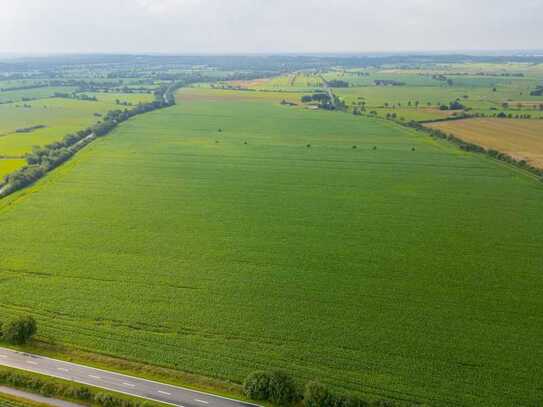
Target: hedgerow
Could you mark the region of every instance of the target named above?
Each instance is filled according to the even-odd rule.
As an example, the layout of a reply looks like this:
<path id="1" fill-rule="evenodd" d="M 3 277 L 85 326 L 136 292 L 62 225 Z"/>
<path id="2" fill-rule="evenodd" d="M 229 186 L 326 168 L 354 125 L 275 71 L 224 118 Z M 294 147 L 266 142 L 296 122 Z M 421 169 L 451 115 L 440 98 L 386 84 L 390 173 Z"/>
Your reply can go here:
<path id="1" fill-rule="evenodd" d="M 46 397 L 52 397 L 80 401 L 106 407 L 144 407 L 152 404 L 145 401 L 137 401 L 126 398 L 117 397 L 114 393 L 97 391 L 86 386 L 80 385 L 59 380 L 35 375 L 31 373 L 13 371 L 6 369 L 0 369 L 0 385 L 3 385 L 40 394 Z"/>

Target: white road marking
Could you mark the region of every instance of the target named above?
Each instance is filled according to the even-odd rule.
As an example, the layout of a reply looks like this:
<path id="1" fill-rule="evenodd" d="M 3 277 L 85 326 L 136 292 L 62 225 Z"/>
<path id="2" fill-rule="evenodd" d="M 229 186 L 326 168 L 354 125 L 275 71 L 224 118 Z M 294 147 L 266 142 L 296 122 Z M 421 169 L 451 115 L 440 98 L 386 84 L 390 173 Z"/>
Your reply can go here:
<path id="1" fill-rule="evenodd" d="M 69 372 L 69 369 L 64 368 L 60 367 L 56 369 L 63 372 Z"/>
<path id="2" fill-rule="evenodd" d="M 170 396 L 172 394 L 164 391 L 163 391 L 159 390 L 158 393 Z"/>
<path id="3" fill-rule="evenodd" d="M 27 360 L 26 363 L 33 365 L 38 365 L 38 363 L 30 360 Z"/>
<path id="4" fill-rule="evenodd" d="M 91 375 L 87 376 L 94 379 L 101 379 L 99 376 Z"/>
<path id="5" fill-rule="evenodd" d="M 201 403 L 205 404 L 209 404 L 209 402 L 199 399 L 194 399 L 195 401 Z"/>
<path id="6" fill-rule="evenodd" d="M 130 387 L 135 387 L 135 384 L 131 384 L 131 383 L 124 382 L 123 385 Z"/>

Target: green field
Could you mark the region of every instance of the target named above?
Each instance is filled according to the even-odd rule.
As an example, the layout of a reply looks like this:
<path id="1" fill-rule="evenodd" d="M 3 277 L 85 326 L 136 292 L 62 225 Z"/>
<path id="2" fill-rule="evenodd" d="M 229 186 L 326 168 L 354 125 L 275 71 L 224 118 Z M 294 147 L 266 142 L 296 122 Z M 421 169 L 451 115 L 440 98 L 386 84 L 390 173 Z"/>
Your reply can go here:
<path id="1" fill-rule="evenodd" d="M 82 130 L 101 120 L 100 116 L 112 110 L 130 108 L 130 106 L 118 105 L 117 100 L 135 105 L 140 102 L 148 102 L 153 100 L 154 96 L 149 94 L 85 93 L 90 96 L 97 96 L 98 102 L 63 98 L 47 98 L 18 103 L 0 104 L 0 157 L 21 158 L 27 153 L 31 152 L 33 146 L 42 146 L 62 139 L 65 135 Z M 6 175 L 24 165 L 24 159 L 4 161 L 0 159 L 0 180 Z M 33 127 L 39 125 L 46 126 L 30 132 L 20 133 L 16 132 L 17 129 Z M 56 90 L 67 92 L 66 88 L 60 88 Z"/>
<path id="2" fill-rule="evenodd" d="M 26 89 L 20 90 L 16 90 L 0 92 L 0 103 L 16 102 L 20 102 L 24 98 L 40 99 L 47 98 L 53 96 L 55 92 L 66 92 L 70 93 L 76 90 L 74 87 L 39 87 L 37 88 Z M 0 82 L 0 86 L 9 86 L 2 82 Z"/>
<path id="3" fill-rule="evenodd" d="M 533 118 L 543 118 L 543 97 L 529 95 L 543 79 L 543 71 L 540 65 L 531 66 L 520 64 L 461 64 L 448 66 L 430 66 L 413 69 L 372 68 L 364 69 L 333 69 L 323 73 L 299 72 L 264 80 L 248 81 L 239 81 L 234 84 L 247 88 L 274 91 L 303 92 L 310 93 L 324 86 L 321 77 L 327 81 L 338 80 L 347 81 L 349 88 L 335 88 L 334 93 L 344 101 L 349 109 L 364 103 L 366 113 L 372 111 L 382 118 L 394 112 L 398 119 L 421 121 L 444 119 L 455 112 L 438 110 L 441 105 L 447 105 L 458 99 L 465 107 L 469 113 L 488 116 L 495 115 L 502 111 L 513 115 L 529 115 Z M 375 80 L 385 80 L 401 82 L 404 86 L 376 86 Z M 508 76 L 489 76 L 502 74 L 522 74 L 522 77 Z M 435 75 L 443 75 L 442 80 L 436 79 Z M 486 76 L 477 72 L 483 72 Z"/>
<path id="4" fill-rule="evenodd" d="M 42 337 L 88 349 L 239 382 L 252 370 L 271 367 L 284 368 L 303 380 L 317 378 L 338 388 L 357 391 L 372 397 L 389 397 L 438 405 L 536 405 L 543 397 L 540 379 L 543 369 L 542 337 L 543 231 L 543 185 L 524 173 L 481 156 L 470 154 L 383 120 L 357 117 L 349 114 L 289 108 L 266 96 L 232 92 L 193 89 L 181 91 L 178 106 L 137 117 L 96 142 L 32 187 L 0 201 L 0 317 L 15 312 L 30 312 L 37 317 Z"/>

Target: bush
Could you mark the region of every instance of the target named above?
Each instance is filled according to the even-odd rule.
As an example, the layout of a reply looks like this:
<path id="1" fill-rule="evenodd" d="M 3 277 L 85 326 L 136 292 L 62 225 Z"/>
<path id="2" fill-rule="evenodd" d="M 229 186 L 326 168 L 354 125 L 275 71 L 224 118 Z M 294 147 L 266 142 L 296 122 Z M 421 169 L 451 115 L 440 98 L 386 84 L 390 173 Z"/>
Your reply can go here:
<path id="1" fill-rule="evenodd" d="M 316 381 L 311 381 L 306 384 L 304 394 L 304 405 L 307 407 L 327 407 L 335 405 L 333 396 L 330 392 L 327 387 Z"/>
<path id="2" fill-rule="evenodd" d="M 116 399 L 109 395 L 104 393 L 96 393 L 93 399 L 95 403 L 105 407 L 114 407 L 118 404 Z"/>
<path id="3" fill-rule="evenodd" d="M 39 391 L 41 394 L 47 397 L 50 397 L 56 394 L 58 394 L 59 390 L 59 389 L 56 384 L 52 383 L 43 383 Z"/>
<path id="4" fill-rule="evenodd" d="M 246 396 L 251 399 L 259 401 L 268 400 L 270 396 L 269 389 L 270 391 L 270 377 L 269 373 L 262 371 L 257 371 L 250 374 L 245 380 L 243 386 L 243 390 Z"/>
<path id="5" fill-rule="evenodd" d="M 252 399 L 260 401 L 270 401 L 275 404 L 281 406 L 288 406 L 301 398 L 298 392 L 295 381 L 286 373 L 282 371 L 276 370 L 271 372 L 258 371 L 250 374 L 246 379 L 244 383 L 244 391 L 246 395 Z"/>
<path id="6" fill-rule="evenodd" d="M 37 325 L 35 320 L 30 316 L 25 316 L 11 321 L 7 323 L 3 336 L 4 340 L 11 344 L 21 345 L 27 343 L 33 336 L 37 331 Z"/>
<path id="7" fill-rule="evenodd" d="M 282 371 L 277 370 L 270 373 L 269 386 L 269 401 L 280 406 L 288 406 L 300 398 L 294 380 L 289 375 Z"/>
<path id="8" fill-rule="evenodd" d="M 365 407 L 369 405 L 365 400 L 360 399 L 360 398 L 353 395 L 338 395 L 334 397 L 333 407 Z"/>
<path id="9" fill-rule="evenodd" d="M 78 400 L 91 400 L 92 396 L 92 394 L 89 388 L 83 386 L 79 387 L 72 387 L 70 386 L 65 389 L 63 393 L 65 397 Z"/>

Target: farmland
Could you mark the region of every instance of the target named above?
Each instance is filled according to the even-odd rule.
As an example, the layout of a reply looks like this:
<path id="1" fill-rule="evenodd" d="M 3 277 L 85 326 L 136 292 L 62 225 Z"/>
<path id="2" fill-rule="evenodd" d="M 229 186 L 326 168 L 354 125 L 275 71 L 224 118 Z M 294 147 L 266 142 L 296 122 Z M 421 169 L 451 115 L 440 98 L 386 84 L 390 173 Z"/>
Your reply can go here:
<path id="1" fill-rule="evenodd" d="M 324 89 L 325 82 L 343 81 L 349 86 L 335 88 L 334 92 L 345 104 L 348 111 L 362 106 L 363 111 L 382 117 L 393 115 L 400 121 L 427 121 L 440 120 L 460 114 L 465 114 L 484 117 L 494 117 L 501 112 L 512 117 L 519 116 L 528 116 L 533 119 L 543 118 L 543 96 L 534 96 L 530 94 L 543 78 L 543 70 L 540 65 L 528 64 L 453 64 L 449 65 L 434 65 L 415 68 L 370 67 L 366 69 L 332 69 L 320 71 L 302 71 L 265 80 L 245 81 L 235 82 L 236 86 L 253 90 L 262 90 L 280 92 L 304 92 L 308 93 Z M 454 101 L 459 101 L 464 109 L 452 110 L 442 110 L 442 106 L 447 106 Z M 378 81 L 387 85 L 377 85 Z"/>
<path id="2" fill-rule="evenodd" d="M 68 134 L 84 129 L 101 120 L 101 116 L 110 111 L 120 108 L 116 101 L 133 105 L 140 102 L 144 103 L 153 100 L 153 94 L 141 94 L 87 93 L 91 97 L 96 97 L 98 101 L 88 101 L 68 98 L 52 97 L 52 90 L 68 92 L 72 88 L 39 88 L 40 92 L 48 91 L 42 94 L 43 98 L 17 103 L 0 104 L 0 180 L 9 173 L 24 165 L 23 156 L 32 151 L 33 146 L 42 146 L 60 140 Z M 19 132 L 18 129 L 30 129 L 35 126 L 41 126 L 31 131 Z M 10 160 L 1 159 L 6 157 Z"/>
<path id="3" fill-rule="evenodd" d="M 440 130 L 448 134 L 451 133 L 468 142 L 480 145 L 486 148 L 503 152 L 519 160 L 525 160 L 532 165 L 536 167 L 543 168 L 543 121 L 535 120 L 493 119 L 468 119 L 427 124 L 429 127 Z"/>
<path id="4" fill-rule="evenodd" d="M 531 405 L 543 398 L 540 381 L 543 362 L 539 341 L 542 334 L 543 234 L 543 184 L 521 172 L 481 156 L 474 155 L 382 119 L 279 105 L 290 93 L 191 88 L 180 91 L 177 106 L 140 116 L 122 124 L 112 134 L 95 142 L 35 185 L 0 201 L 0 286 L 0 314 L 30 312 L 39 319 L 42 338 L 96 351 L 238 382 L 254 369 L 274 367 L 286 369 L 300 379 L 318 378 L 331 386 L 373 396 L 441 405 Z"/>

